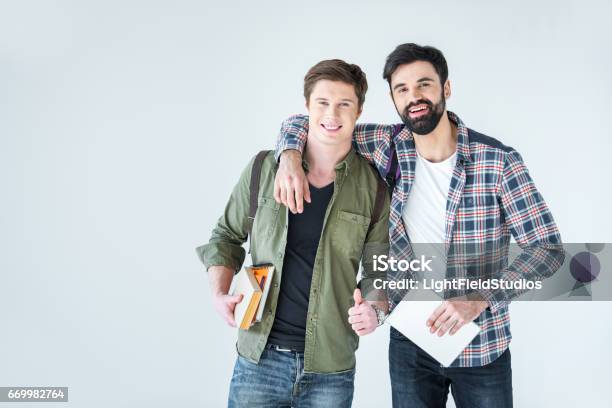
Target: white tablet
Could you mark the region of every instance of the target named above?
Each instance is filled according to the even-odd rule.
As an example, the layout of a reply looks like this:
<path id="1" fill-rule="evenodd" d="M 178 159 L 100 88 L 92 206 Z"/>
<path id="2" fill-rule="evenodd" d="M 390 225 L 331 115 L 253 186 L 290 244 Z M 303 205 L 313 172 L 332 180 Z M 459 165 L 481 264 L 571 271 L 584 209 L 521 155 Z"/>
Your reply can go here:
<path id="1" fill-rule="evenodd" d="M 445 367 L 448 367 L 471 342 L 480 331 L 480 327 L 472 321 L 460 328 L 458 332 L 451 336 L 447 332 L 444 336 L 440 337 L 435 333 L 430 333 L 430 328 L 426 326 L 426 321 L 440 304 L 442 301 L 402 301 L 393 309 L 391 315 L 384 321 L 392 326 L 438 361 Z"/>

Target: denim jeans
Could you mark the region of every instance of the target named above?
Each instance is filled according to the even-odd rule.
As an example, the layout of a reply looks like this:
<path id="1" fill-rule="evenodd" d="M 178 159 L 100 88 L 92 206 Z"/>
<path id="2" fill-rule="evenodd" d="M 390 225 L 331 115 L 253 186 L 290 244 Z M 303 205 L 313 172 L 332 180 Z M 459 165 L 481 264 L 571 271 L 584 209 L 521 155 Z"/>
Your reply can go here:
<path id="1" fill-rule="evenodd" d="M 510 349 L 506 350 L 501 356 L 489 364 L 478 367 L 453 367 L 449 368 L 441 367 L 437 361 L 395 329 L 391 328 L 389 352 L 389 365 L 392 389 L 392 399 L 394 408 L 408 407 L 413 408 L 432 408 L 445 407 L 450 387 L 457 408 L 507 408 L 512 407 L 512 382 Z"/>
<path id="2" fill-rule="evenodd" d="M 350 407 L 352 403 L 354 387 L 354 369 L 337 373 L 304 373 L 304 357 L 303 353 L 292 351 L 280 351 L 267 346 L 257 364 L 241 356 L 237 357 L 230 386 L 228 407 L 336 407 Z"/>

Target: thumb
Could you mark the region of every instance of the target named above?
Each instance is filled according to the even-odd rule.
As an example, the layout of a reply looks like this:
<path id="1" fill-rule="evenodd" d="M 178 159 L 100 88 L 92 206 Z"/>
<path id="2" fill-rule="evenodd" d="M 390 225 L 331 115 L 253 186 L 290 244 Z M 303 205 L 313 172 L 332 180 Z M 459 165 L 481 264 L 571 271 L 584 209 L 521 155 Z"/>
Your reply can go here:
<path id="1" fill-rule="evenodd" d="M 309 203 L 311 203 L 311 199 L 309 187 L 309 183 L 307 178 L 305 175 L 303 185 L 303 194 L 304 200 L 308 202 Z"/>
<path id="2" fill-rule="evenodd" d="M 363 301 L 363 300 L 360 289 L 358 288 L 356 288 L 354 292 L 353 297 L 355 302 L 355 306 L 357 306 L 364 302 Z"/>
<path id="3" fill-rule="evenodd" d="M 233 295 L 229 296 L 229 301 L 232 303 L 240 303 L 241 299 L 242 301 L 243 295 L 241 294 L 237 294 L 239 295 Z"/>

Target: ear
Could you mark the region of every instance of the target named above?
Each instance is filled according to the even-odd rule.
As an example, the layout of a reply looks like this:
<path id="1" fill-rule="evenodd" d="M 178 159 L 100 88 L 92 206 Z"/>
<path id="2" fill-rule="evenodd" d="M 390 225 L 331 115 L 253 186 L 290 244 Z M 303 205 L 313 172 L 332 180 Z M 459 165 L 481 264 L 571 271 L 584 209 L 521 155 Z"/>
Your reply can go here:
<path id="1" fill-rule="evenodd" d="M 362 108 L 359 108 L 358 112 L 357 113 L 356 120 L 358 120 L 362 113 Z"/>
<path id="2" fill-rule="evenodd" d="M 445 82 L 444 87 L 444 93 L 445 99 L 446 99 L 450 98 L 451 94 L 451 87 L 450 80 L 447 79 Z"/>
<path id="3" fill-rule="evenodd" d="M 307 99 L 305 102 L 305 107 L 307 112 L 309 112 L 309 102 Z"/>

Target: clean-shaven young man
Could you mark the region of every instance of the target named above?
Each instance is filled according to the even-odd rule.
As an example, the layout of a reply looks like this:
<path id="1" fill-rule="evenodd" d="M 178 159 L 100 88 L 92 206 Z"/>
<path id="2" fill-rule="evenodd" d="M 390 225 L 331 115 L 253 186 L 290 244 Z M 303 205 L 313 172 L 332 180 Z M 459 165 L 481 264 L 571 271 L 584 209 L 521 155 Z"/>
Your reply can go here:
<path id="1" fill-rule="evenodd" d="M 564 261 L 561 238 L 549 209 L 535 186 L 519 153 L 499 141 L 468 128 L 457 115 L 446 110 L 446 101 L 451 95 L 447 64 L 442 53 L 436 48 L 409 43 L 398 46 L 387 58 L 383 75 L 390 87 L 390 95 L 403 124 L 394 126 L 378 125 L 356 125 L 354 137 L 355 149 L 394 184 L 389 229 L 391 256 L 397 259 L 412 259 L 415 255 L 411 243 L 425 243 L 442 246 L 448 253 L 448 262 L 445 268 L 447 277 L 463 273 L 484 280 L 494 278 L 513 282 L 521 280 L 541 280 L 553 274 Z M 445 299 L 424 325 L 428 326 L 432 335 L 454 334 L 466 323 L 475 321 L 482 330 L 447 369 L 392 327 L 390 336 L 389 362 L 394 407 L 445 407 L 450 386 L 457 407 L 512 407 L 512 382 L 509 344 L 511 339 L 508 305 L 511 299 L 522 292 L 500 288 L 474 291 L 460 296 L 445 295 Z M 302 182 L 304 176 L 295 164 L 304 145 L 308 125 L 306 117 L 298 115 L 287 120 L 281 130 L 277 154 L 283 151 L 276 183 L 276 198 L 298 213 L 302 210 L 302 196 L 308 201 L 311 197 Z M 523 251 L 512 263 L 508 265 L 508 250 L 511 234 Z M 450 259 L 489 258 L 487 262 L 476 262 L 461 271 Z M 391 306 L 402 298 L 390 291 Z M 407 275 L 396 271 L 392 279 L 401 279 Z"/>
<path id="2" fill-rule="evenodd" d="M 373 270 L 373 255 L 388 253 L 389 194 L 372 167 L 352 149 L 351 140 L 355 123 L 361 112 L 367 88 L 366 77 L 359 67 L 340 60 L 325 60 L 313 66 L 304 77 L 304 92 L 309 118 L 308 145 L 299 164 L 306 173 L 304 180 L 310 191 L 310 201 L 299 215 L 290 213 L 273 199 L 277 163 L 272 152 L 262 162 L 258 206 L 251 232 L 250 253 L 254 264 L 272 263 L 276 268 L 262 321 L 245 330 L 239 330 L 236 361 L 229 394 L 229 407 L 283 407 L 288 406 L 348 407 L 352 404 L 356 351 L 359 336 L 372 332 L 381 322 L 388 304 L 383 292 L 377 302 L 373 288 L 373 279 L 385 278 L 385 274 Z M 244 263 L 245 251 L 241 246 L 247 240 L 250 184 L 253 160 L 242 174 L 216 227 L 208 244 L 198 248 L 198 252 L 208 271 L 215 307 L 229 325 L 234 326 L 233 311 L 240 298 L 228 294 L 232 278 Z M 363 268 L 360 290 L 356 288 L 360 260 Z"/>

